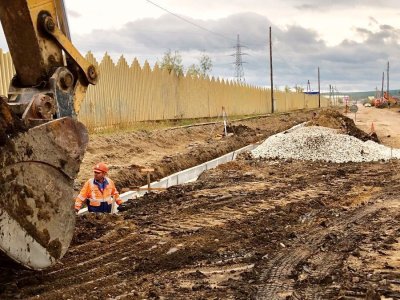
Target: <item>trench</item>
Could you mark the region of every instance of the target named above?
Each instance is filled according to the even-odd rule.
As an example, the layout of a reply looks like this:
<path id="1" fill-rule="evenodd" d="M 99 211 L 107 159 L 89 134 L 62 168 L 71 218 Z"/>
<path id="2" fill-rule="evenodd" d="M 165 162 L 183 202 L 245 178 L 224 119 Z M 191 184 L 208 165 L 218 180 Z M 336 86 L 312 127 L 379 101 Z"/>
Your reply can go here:
<path id="1" fill-rule="evenodd" d="M 222 164 L 235 160 L 238 155 L 247 151 L 251 151 L 259 145 L 257 144 L 251 144 L 241 148 L 209 161 L 203 163 L 193 167 L 189 168 L 165 177 L 157 181 L 151 182 L 150 185 L 145 185 L 140 187 L 139 190 L 123 192 L 120 197 L 124 203 L 130 200 L 137 199 L 141 197 L 153 189 L 160 190 L 166 189 L 172 186 L 192 182 L 197 180 L 197 179 L 203 172 L 216 167 Z M 79 211 L 78 215 L 84 214 L 88 212 L 86 207 Z M 112 209 L 112 213 L 118 212 L 115 204 Z"/>

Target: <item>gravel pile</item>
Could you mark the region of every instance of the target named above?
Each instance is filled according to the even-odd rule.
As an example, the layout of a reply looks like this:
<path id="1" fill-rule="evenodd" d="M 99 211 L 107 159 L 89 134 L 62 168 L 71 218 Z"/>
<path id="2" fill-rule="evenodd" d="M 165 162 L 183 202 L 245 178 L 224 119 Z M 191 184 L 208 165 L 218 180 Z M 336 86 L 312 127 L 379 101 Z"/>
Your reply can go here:
<path id="1" fill-rule="evenodd" d="M 297 126 L 296 128 L 274 135 L 265 140 L 259 147 L 255 148 L 252 152 L 253 157 L 258 158 L 260 157 L 265 158 L 291 159 L 334 162 L 334 163 L 355 162 L 364 162 L 394 159 L 400 159 L 400 149 L 393 149 L 371 141 L 364 142 L 352 136 L 338 133 L 338 130 L 324 127 L 316 126 L 307 127 L 301 126 Z"/>

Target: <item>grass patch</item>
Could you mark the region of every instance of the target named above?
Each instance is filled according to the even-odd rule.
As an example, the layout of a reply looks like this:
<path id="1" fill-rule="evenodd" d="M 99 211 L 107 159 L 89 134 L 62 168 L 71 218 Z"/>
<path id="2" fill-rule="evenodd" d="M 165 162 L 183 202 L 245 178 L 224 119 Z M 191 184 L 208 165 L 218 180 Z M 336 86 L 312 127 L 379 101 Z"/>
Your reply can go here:
<path id="1" fill-rule="evenodd" d="M 108 127 L 92 129 L 88 129 L 90 134 L 106 135 L 111 133 L 126 132 L 134 132 L 141 131 L 150 132 L 156 130 L 161 130 L 176 127 L 189 126 L 204 123 L 221 122 L 224 120 L 220 117 L 215 117 L 211 118 L 207 118 L 185 119 L 163 120 L 149 121 L 143 121 L 130 124 L 126 124 L 116 125 L 112 127 Z M 228 121 L 232 121 L 242 119 L 256 117 L 261 115 L 248 115 L 228 116 Z"/>

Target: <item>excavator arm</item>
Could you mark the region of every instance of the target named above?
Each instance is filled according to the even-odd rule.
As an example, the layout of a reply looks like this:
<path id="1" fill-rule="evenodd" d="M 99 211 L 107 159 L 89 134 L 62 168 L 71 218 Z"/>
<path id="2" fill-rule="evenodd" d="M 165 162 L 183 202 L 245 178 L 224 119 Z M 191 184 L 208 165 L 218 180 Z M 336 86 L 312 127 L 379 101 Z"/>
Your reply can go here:
<path id="1" fill-rule="evenodd" d="M 83 57 L 70 41 L 68 25 L 63 0 L 0 0 L 0 18 L 16 72 L 10 84 L 8 96 L 0 99 L 0 249 L 12 259 L 29 268 L 42 269 L 51 266 L 66 253 L 73 235 L 75 223 L 75 216 L 73 208 L 73 181 L 77 174 L 88 142 L 88 135 L 84 126 L 75 119 L 88 86 L 97 82 L 98 74 L 96 68 Z"/>

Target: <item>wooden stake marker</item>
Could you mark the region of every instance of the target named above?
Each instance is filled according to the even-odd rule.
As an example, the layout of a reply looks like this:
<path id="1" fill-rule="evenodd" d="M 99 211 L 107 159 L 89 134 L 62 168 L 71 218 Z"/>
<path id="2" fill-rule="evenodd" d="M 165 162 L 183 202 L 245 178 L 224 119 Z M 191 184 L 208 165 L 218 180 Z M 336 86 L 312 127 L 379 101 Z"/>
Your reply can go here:
<path id="1" fill-rule="evenodd" d="M 147 183 L 148 187 L 147 189 L 149 193 L 151 190 L 150 183 L 151 185 L 151 173 L 154 172 L 154 168 L 145 168 L 141 169 L 142 174 L 143 173 L 147 173 Z"/>

